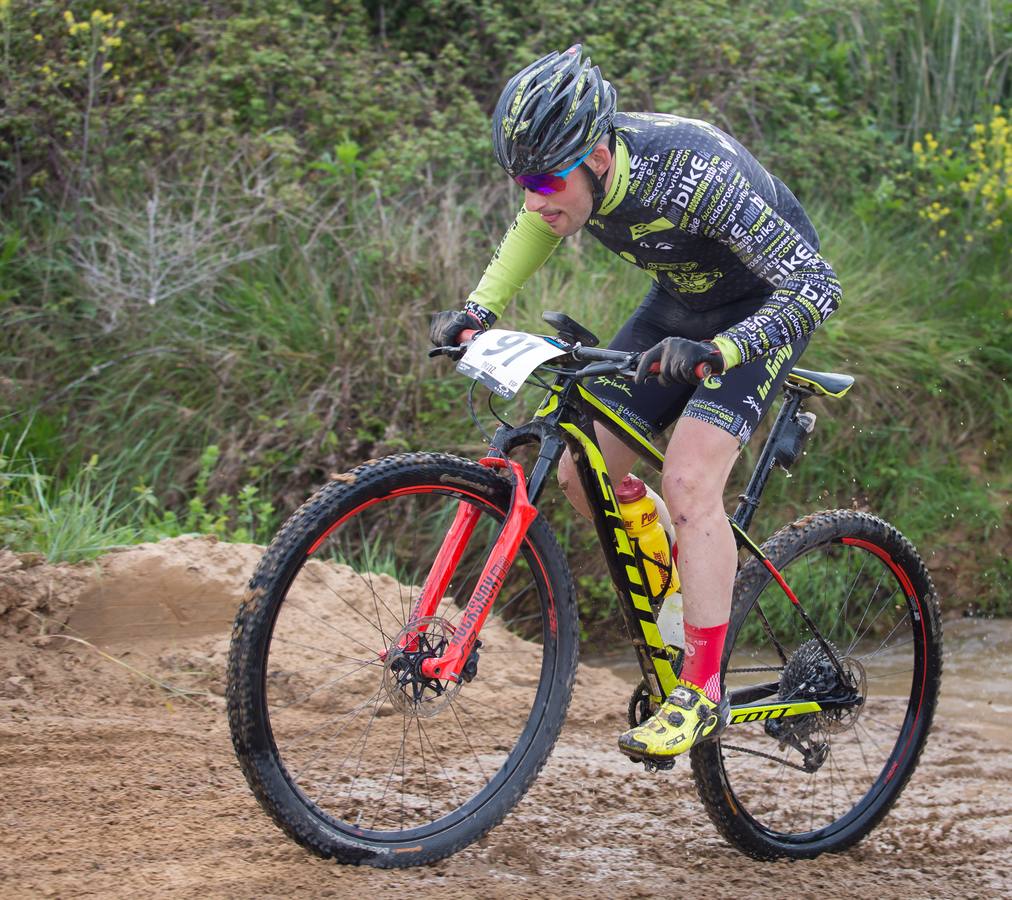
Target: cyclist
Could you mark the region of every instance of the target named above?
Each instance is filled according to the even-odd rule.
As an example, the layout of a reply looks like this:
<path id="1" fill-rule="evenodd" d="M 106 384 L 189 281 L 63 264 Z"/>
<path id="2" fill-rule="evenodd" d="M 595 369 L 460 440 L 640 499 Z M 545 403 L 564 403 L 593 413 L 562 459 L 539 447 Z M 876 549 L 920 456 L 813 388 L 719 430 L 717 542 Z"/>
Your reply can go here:
<path id="1" fill-rule="evenodd" d="M 617 112 L 615 90 L 577 46 L 539 58 L 510 79 L 496 104 L 492 126 L 493 150 L 500 165 L 525 191 L 525 203 L 463 308 L 434 314 L 429 335 L 436 346 L 456 343 L 463 329 L 489 329 L 514 295 L 566 237 L 584 228 L 622 258 L 646 271 L 653 281 L 644 299 L 611 342 L 611 348 L 644 352 L 633 384 L 600 377 L 588 387 L 619 416 L 651 435 L 675 423 L 665 454 L 662 479 L 664 501 L 677 529 L 679 571 L 684 599 L 685 661 L 678 686 L 649 720 L 619 736 L 619 749 L 631 758 L 667 761 L 703 739 L 712 739 L 726 726 L 730 710 L 719 676 L 737 560 L 736 545 L 723 507 L 723 490 L 734 462 L 815 330 L 837 308 L 841 288 L 833 270 L 819 253 L 819 238 L 796 197 L 734 138 L 706 122 L 669 115 Z M 635 454 L 599 424 L 598 436 L 611 477 L 623 479 L 635 461 Z M 568 452 L 560 460 L 559 483 L 576 509 L 589 519 L 589 508 Z M 694 370 L 705 361 L 715 374 L 700 384 Z M 658 379 L 647 378 L 654 363 L 659 364 Z"/>

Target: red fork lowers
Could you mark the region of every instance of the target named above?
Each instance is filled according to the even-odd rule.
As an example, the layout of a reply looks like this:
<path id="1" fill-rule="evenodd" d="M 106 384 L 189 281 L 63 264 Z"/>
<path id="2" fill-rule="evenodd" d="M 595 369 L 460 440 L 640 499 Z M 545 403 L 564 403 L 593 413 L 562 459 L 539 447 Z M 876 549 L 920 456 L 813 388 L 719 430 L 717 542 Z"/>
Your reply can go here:
<path id="1" fill-rule="evenodd" d="M 411 611 L 409 621 L 416 621 L 423 617 L 434 615 L 474 530 L 480 513 L 478 507 L 460 500 L 454 520 L 435 559 L 421 591 Z M 400 644 L 402 650 L 414 651 L 417 647 L 417 633 L 409 633 L 402 638 Z M 425 631 L 424 625 L 417 630 Z"/>
<path id="2" fill-rule="evenodd" d="M 486 456 L 479 464 L 496 468 L 510 468 L 515 479 L 512 505 L 471 597 L 443 655 L 422 661 L 421 671 L 424 677 L 457 681 L 514 560 L 530 524 L 537 515 L 537 509 L 529 503 L 523 469 L 516 461 Z M 478 509 L 461 501 L 457 514 L 427 578 L 421 595 L 412 614 L 412 618 L 434 614 L 474 529 L 478 514 Z"/>

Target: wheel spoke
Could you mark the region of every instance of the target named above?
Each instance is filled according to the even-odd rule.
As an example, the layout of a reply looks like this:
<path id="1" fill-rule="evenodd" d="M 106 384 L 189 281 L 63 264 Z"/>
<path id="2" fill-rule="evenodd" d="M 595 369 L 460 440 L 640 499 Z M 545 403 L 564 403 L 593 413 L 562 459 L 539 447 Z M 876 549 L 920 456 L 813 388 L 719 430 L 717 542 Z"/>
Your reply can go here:
<path id="1" fill-rule="evenodd" d="M 499 817 L 520 797 L 517 778 L 526 785 L 553 743 L 576 653 L 575 614 L 564 560 L 541 521 L 535 521 L 501 584 L 500 594 L 482 629 L 475 676 L 459 683 L 427 677 L 424 663 L 447 652 L 509 508 L 508 484 L 493 474 L 454 460 L 463 488 L 454 490 L 437 471 L 416 487 L 397 469 L 388 488 L 364 488 L 340 509 L 317 504 L 289 522 L 285 534 L 325 534 L 296 565 L 283 562 L 270 571 L 273 610 L 250 622 L 252 654 L 260 653 L 263 676 L 249 667 L 245 681 L 263 698 L 242 714 L 263 717 L 269 761 L 275 772 L 262 794 L 285 784 L 293 797 L 272 809 L 279 822 L 305 808 L 307 819 L 291 830 L 313 829 L 320 820 L 353 844 L 364 830 L 378 846 L 404 841 L 397 835 L 440 834 L 447 828 L 479 829 L 489 816 Z M 472 531 L 437 607 L 410 629 L 405 624 L 463 501 L 478 511 Z M 548 627 L 549 606 L 555 601 L 556 628 Z M 248 758 L 264 759 L 263 751 L 250 749 Z"/>
<path id="2" fill-rule="evenodd" d="M 804 529 L 780 531 L 777 548 L 769 553 L 815 623 L 817 632 L 832 642 L 844 673 L 838 672 L 823 646 L 778 595 L 779 588 L 763 575 L 757 595 L 736 599 L 737 608 L 748 609 L 743 622 L 734 621 L 733 644 L 725 672 L 729 689 L 745 697 L 772 682 L 771 697 L 828 700 L 856 690 L 863 702 L 787 718 L 731 727 L 717 745 L 725 780 L 712 783 L 706 769 L 693 768 L 709 787 L 702 795 L 722 798 L 728 785 L 736 807 L 727 821 L 755 821 L 758 841 L 779 846 L 778 853 L 792 856 L 810 840 L 833 841 L 835 834 L 854 834 L 838 825 L 854 811 L 871 821 L 876 809 L 903 785 L 886 779 L 906 742 L 913 713 L 910 698 L 910 679 L 920 680 L 926 654 L 923 629 L 915 626 L 894 568 L 905 551 L 883 548 L 884 554 L 871 551 L 878 526 L 859 513 L 826 513 L 805 521 Z M 842 523 L 853 520 L 871 532 L 852 534 L 842 530 Z M 745 809 L 751 818 L 739 819 L 737 807 Z M 824 540 L 814 534 L 820 526 L 827 533 Z M 930 599 L 921 598 L 922 610 L 929 610 Z M 938 655 L 937 644 L 928 649 Z"/>

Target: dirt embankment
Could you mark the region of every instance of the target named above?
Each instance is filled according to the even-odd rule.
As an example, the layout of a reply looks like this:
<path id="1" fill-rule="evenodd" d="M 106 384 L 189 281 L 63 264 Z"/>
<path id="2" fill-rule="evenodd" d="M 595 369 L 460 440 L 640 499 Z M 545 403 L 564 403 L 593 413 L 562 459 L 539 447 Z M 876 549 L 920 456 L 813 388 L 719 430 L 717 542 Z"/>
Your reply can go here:
<path id="1" fill-rule="evenodd" d="M 631 688 L 619 668 L 581 666 L 572 713 L 551 761 L 525 801 L 482 842 L 430 868 L 392 872 L 342 867 L 310 856 L 273 826 L 252 798 L 233 758 L 224 712 L 223 681 L 230 623 L 244 584 L 259 558 L 259 548 L 185 538 L 115 552 L 93 564 L 53 567 L 33 557 L 0 552 L 0 757 L 4 784 L 0 838 L 0 896 L 354 896 L 380 891 L 444 897 L 724 897 L 992 897 L 1012 894 L 1008 855 L 1012 840 L 1012 729 L 1006 724 L 1012 709 L 1012 630 L 1007 623 L 949 623 L 942 709 L 921 765 L 896 808 L 876 832 L 848 854 L 802 863 L 756 864 L 739 855 L 716 834 L 696 798 L 686 763 L 666 775 L 647 775 L 613 750 Z"/>

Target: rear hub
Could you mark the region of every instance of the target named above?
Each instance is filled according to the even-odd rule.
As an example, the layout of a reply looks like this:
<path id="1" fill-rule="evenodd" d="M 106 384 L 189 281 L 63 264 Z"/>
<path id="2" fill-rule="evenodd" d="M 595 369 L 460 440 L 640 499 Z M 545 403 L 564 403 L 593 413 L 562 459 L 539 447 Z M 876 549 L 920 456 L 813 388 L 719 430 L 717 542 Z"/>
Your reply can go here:
<path id="1" fill-rule="evenodd" d="M 782 749 L 789 745 L 801 753 L 806 771 L 818 771 L 828 758 L 830 747 L 829 735 L 847 730 L 855 726 L 860 716 L 867 690 L 867 683 L 864 668 L 856 659 L 842 656 L 833 645 L 829 645 L 839 661 L 844 674 L 841 674 L 819 641 L 813 638 L 799 647 L 785 665 L 780 678 L 779 699 L 784 702 L 815 701 L 826 707 L 821 712 L 766 721 L 765 732 L 778 741 Z"/>

